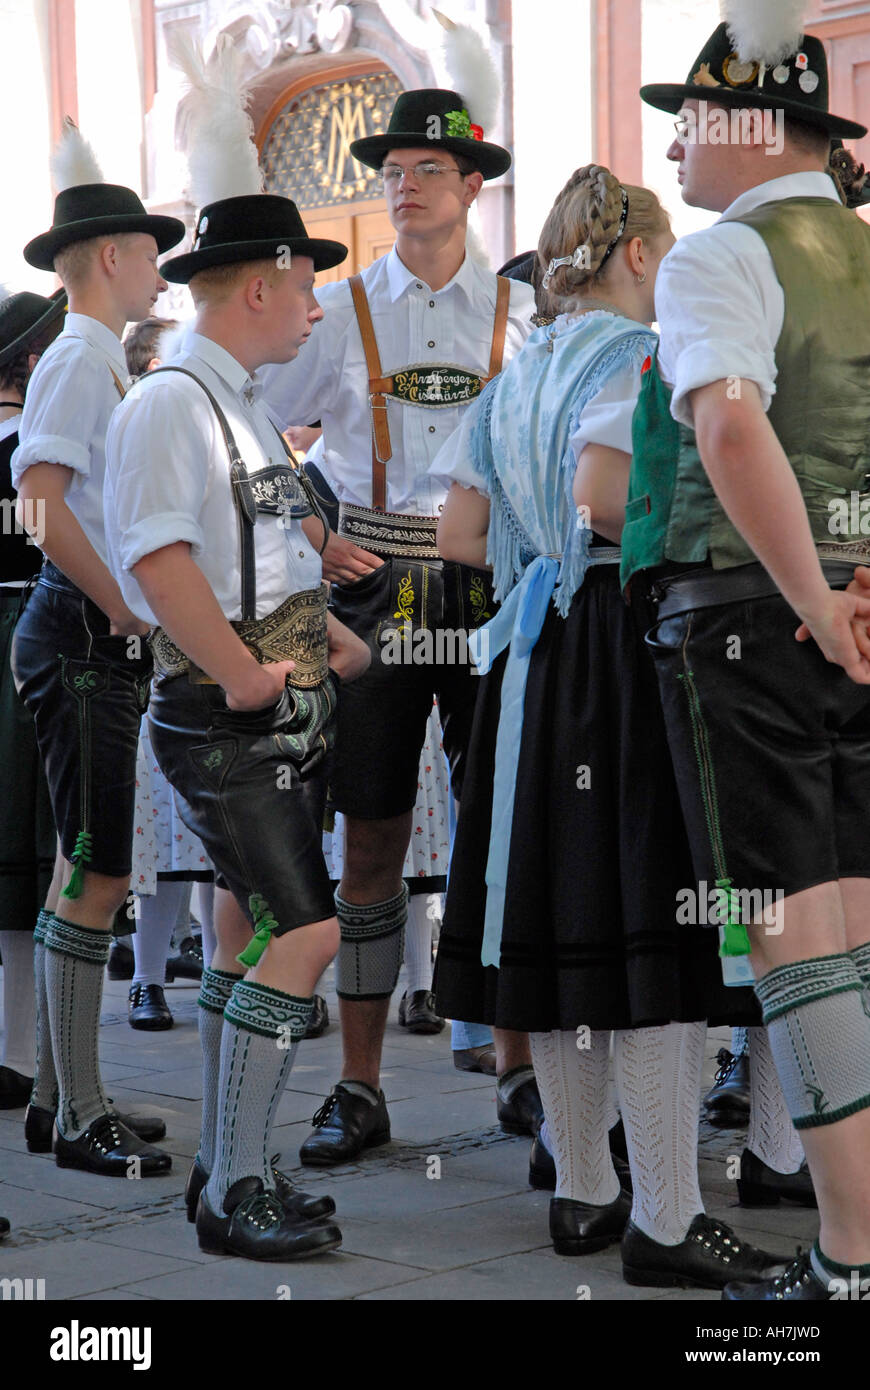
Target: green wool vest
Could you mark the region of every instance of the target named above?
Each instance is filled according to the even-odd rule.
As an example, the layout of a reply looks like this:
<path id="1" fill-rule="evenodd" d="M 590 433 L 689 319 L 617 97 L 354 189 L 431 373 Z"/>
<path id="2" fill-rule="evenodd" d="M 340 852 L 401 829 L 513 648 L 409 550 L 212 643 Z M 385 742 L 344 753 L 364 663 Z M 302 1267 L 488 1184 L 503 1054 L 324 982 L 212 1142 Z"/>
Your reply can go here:
<path id="1" fill-rule="evenodd" d="M 793 198 L 763 205 L 737 220 L 755 229 L 765 241 L 785 296 L 785 321 L 775 349 L 776 391 L 767 414 L 797 476 L 817 546 L 847 541 L 848 529 L 837 525 L 837 511 L 845 515 L 852 494 L 867 493 L 870 470 L 870 228 L 853 212 L 825 198 Z M 722 570 L 747 563 L 757 558 L 724 513 L 703 468 L 692 431 L 674 420 L 670 413 L 671 392 L 662 381 L 655 362 L 644 375 L 633 423 L 633 455 L 622 547 L 622 584 L 638 571 L 672 561 L 680 563 L 706 562 Z"/>

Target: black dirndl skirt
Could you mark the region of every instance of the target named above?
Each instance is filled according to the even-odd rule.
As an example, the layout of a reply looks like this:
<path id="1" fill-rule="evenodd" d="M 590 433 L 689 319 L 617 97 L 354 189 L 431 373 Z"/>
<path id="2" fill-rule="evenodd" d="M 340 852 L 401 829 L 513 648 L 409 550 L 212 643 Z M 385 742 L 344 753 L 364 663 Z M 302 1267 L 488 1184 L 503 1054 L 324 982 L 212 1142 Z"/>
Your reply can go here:
<path id="1" fill-rule="evenodd" d="M 445 1016 L 524 1031 L 624 1029 L 706 1019 L 713 1023 L 758 1024 L 761 1016 L 752 989 L 723 986 L 716 928 L 678 924 L 678 892 L 696 885 L 669 754 L 654 667 L 642 641 L 654 618 L 643 605 L 626 606 L 620 591 L 617 565 L 590 568 L 565 620 L 551 606 L 532 656 L 525 698 L 523 738 L 518 766 L 500 968 L 480 965 L 486 896 L 485 875 L 490 833 L 495 749 L 505 652 L 481 680 L 470 743 L 434 982 L 438 1011 Z"/>

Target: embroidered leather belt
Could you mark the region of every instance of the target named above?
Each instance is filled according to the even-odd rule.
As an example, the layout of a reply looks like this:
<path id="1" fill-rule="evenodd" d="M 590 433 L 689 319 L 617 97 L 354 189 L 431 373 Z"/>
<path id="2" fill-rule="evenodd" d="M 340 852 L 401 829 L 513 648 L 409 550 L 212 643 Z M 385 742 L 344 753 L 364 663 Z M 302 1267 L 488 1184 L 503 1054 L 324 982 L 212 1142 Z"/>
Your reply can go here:
<path id="1" fill-rule="evenodd" d="M 729 569 L 716 571 L 705 567 L 672 576 L 665 576 L 654 582 L 650 595 L 657 603 L 657 617 L 663 619 L 700 609 L 742 602 L 778 595 L 780 590 L 763 566 L 756 562 Z M 854 562 L 822 560 L 822 569 L 826 582 L 833 587 L 846 585 L 854 575 Z"/>
<path id="2" fill-rule="evenodd" d="M 412 556 L 416 558 L 437 560 L 441 558 L 436 545 L 437 517 L 396 514 L 372 510 L 352 504 L 341 503 L 339 509 L 338 534 L 363 548 L 384 556 Z"/>
<path id="3" fill-rule="evenodd" d="M 274 661 L 293 660 L 296 668 L 288 675 L 287 684 L 297 688 L 308 689 L 319 685 L 328 673 L 327 650 L 327 587 L 322 583 L 318 588 L 293 594 L 272 613 L 261 619 L 232 621 L 231 625 L 260 664 Z M 188 658 L 162 628 L 155 628 L 149 639 L 154 659 L 155 677 L 162 682 L 185 674 L 193 684 L 212 684 L 216 683 Z"/>

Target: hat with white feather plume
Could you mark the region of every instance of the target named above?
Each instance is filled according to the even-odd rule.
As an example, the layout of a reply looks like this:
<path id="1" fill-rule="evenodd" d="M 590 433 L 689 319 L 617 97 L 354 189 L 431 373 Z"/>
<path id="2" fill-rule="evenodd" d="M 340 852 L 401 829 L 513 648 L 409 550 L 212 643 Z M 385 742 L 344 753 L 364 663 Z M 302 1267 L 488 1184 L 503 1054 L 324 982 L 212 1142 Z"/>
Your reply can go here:
<path id="1" fill-rule="evenodd" d="M 392 149 L 440 147 L 471 159 L 486 179 L 497 178 L 512 165 L 508 150 L 484 139 L 484 131 L 491 127 L 497 115 L 501 84 L 492 56 L 480 35 L 471 26 L 454 23 L 434 8 L 432 12 L 447 31 L 443 43 L 443 61 L 455 89 L 415 89 L 401 93 L 397 99 L 387 129 L 384 133 L 356 140 L 349 146 L 352 156 L 367 166 L 380 169 L 386 154 Z"/>
<path id="2" fill-rule="evenodd" d="M 176 218 L 149 214 L 136 193 L 128 187 L 106 183 L 94 152 L 71 119 L 66 117 L 61 138 L 52 156 L 51 168 L 57 193 L 52 227 L 28 243 L 23 252 L 26 262 L 39 269 L 52 271 L 55 258 L 67 245 L 104 235 L 141 232 L 154 236 L 159 252 L 167 251 L 181 240 L 184 234 L 184 224 Z"/>
<path id="3" fill-rule="evenodd" d="M 783 111 L 786 117 L 840 138 L 861 138 L 868 129 L 855 121 L 830 114 L 827 60 L 821 40 L 803 31 L 808 6 L 805 0 L 722 0 L 723 20 L 708 40 L 682 84 L 653 84 L 642 86 L 640 93 L 645 102 L 659 109 L 676 113 L 686 99 L 706 100 L 717 105 L 749 107 Z"/>
<path id="4" fill-rule="evenodd" d="M 167 281 L 186 284 L 198 271 L 214 266 L 272 258 L 281 261 L 294 255 L 309 257 L 317 270 L 330 268 L 346 260 L 347 246 L 327 239 L 309 238 L 295 203 L 285 197 L 264 193 L 251 119 L 247 111 L 248 97 L 242 78 L 241 58 L 228 35 L 221 35 L 207 63 L 195 42 L 181 29 L 169 39 L 169 58 L 183 73 L 190 88 L 181 111 L 190 180 L 189 195 L 199 209 L 193 250 L 169 260 L 160 268 Z"/>

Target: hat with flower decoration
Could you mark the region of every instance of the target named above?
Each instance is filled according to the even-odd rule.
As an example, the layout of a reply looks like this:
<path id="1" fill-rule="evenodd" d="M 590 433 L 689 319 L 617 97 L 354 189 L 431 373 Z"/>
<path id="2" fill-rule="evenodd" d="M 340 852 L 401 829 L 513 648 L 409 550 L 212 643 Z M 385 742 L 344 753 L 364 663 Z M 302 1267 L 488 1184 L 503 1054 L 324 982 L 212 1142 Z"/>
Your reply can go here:
<path id="1" fill-rule="evenodd" d="M 828 62 L 820 39 L 802 31 L 807 8 L 804 0 L 723 0 L 723 19 L 698 56 L 683 84 L 648 84 L 639 89 L 643 100 L 660 110 L 676 113 L 686 100 L 694 99 L 731 107 L 753 107 L 784 112 L 785 116 L 836 137 L 852 139 L 864 136 L 868 129 L 854 120 L 833 115 L 829 110 Z"/>
<path id="2" fill-rule="evenodd" d="M 379 169 L 390 149 L 441 147 L 470 159 L 487 180 L 499 177 L 511 167 L 511 155 L 507 150 L 485 139 L 485 131 L 495 122 L 501 89 L 500 79 L 491 55 L 480 35 L 469 25 L 456 24 L 434 9 L 433 14 L 447 31 L 443 42 L 442 59 L 450 80 L 458 90 L 436 88 L 412 90 L 399 94 L 386 132 L 355 140 L 350 147 L 352 156 L 367 166 Z"/>

